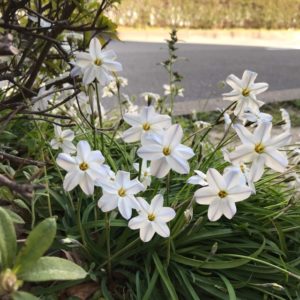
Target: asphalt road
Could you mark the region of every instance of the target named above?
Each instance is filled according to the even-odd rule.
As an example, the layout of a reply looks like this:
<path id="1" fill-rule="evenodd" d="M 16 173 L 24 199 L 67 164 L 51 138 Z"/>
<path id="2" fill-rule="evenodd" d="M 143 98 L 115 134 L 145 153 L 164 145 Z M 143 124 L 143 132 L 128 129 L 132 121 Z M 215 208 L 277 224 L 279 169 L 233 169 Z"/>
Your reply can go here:
<path id="1" fill-rule="evenodd" d="M 180 74 L 184 76 L 183 85 L 185 89 L 184 100 L 195 100 L 221 97 L 221 93 L 231 90 L 219 84 L 232 72 L 240 78 L 244 70 L 248 69 L 258 73 L 257 82 L 268 82 L 270 86 L 269 90 L 274 91 L 300 88 L 300 50 L 236 46 L 210 45 L 188 44 L 182 43 L 178 45 L 178 55 L 186 59 L 177 63 L 176 69 Z M 123 71 L 119 74 L 129 79 L 129 85 L 125 91 L 130 95 L 138 95 L 143 92 L 152 92 L 163 93 L 162 85 L 168 82 L 168 75 L 159 63 L 167 58 L 167 48 L 165 44 L 159 43 L 119 42 L 114 42 L 109 46 L 117 52 L 118 59 L 123 65 Z"/>

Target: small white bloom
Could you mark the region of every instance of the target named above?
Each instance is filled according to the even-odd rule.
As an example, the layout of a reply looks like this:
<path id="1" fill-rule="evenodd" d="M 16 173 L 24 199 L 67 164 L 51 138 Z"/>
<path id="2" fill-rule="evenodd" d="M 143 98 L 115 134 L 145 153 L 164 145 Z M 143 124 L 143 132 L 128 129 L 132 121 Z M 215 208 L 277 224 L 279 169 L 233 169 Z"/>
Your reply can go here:
<path id="1" fill-rule="evenodd" d="M 291 123 L 290 116 L 287 110 L 286 110 L 282 108 L 280 109 L 281 113 L 282 119 L 283 120 L 285 124 L 284 124 L 281 126 L 283 130 L 285 130 L 289 131 L 291 128 Z"/>
<path id="2" fill-rule="evenodd" d="M 182 139 L 183 135 L 183 131 L 180 125 L 176 124 L 170 127 L 165 131 L 160 134 L 155 134 L 144 136 L 142 139 L 142 147 L 138 149 L 137 154 L 143 159 L 151 161 L 150 168 L 152 176 L 155 176 L 159 178 L 166 176 L 171 169 L 180 174 L 185 174 L 189 173 L 189 165 L 187 160 L 194 156 L 194 153 L 192 149 L 180 143 Z"/>
<path id="3" fill-rule="evenodd" d="M 187 183 L 194 185 L 198 185 L 205 186 L 208 184 L 206 180 L 206 173 L 205 175 L 202 171 L 196 170 L 193 171 L 198 175 L 191 176 L 187 181 Z"/>
<path id="4" fill-rule="evenodd" d="M 139 228 L 140 232 L 140 237 L 143 242 L 149 242 L 153 237 L 155 233 L 165 238 L 170 237 L 170 230 L 166 223 L 170 221 L 174 218 L 176 214 L 173 208 L 167 207 L 163 207 L 163 195 L 156 195 L 152 200 L 150 205 L 142 198 L 138 198 L 139 202 L 138 216 L 131 219 L 128 224 L 129 228 L 134 230 Z"/>
<path id="5" fill-rule="evenodd" d="M 226 132 L 231 125 L 232 125 L 232 121 L 229 114 L 228 113 L 224 113 L 223 118 L 224 116 L 224 124 L 225 122 L 224 128 Z"/>
<path id="6" fill-rule="evenodd" d="M 147 104 L 150 101 L 154 100 L 154 102 L 156 102 L 161 98 L 159 94 L 148 92 L 144 92 L 146 93 L 142 93 L 141 96 L 141 98 L 142 96 Z"/>
<path id="7" fill-rule="evenodd" d="M 242 115 L 241 113 L 240 119 L 244 121 L 244 122 L 248 121 L 253 123 L 254 125 L 258 125 L 264 122 L 272 122 L 273 117 L 269 114 L 260 112 L 256 112 L 256 113 L 250 110 L 247 110 L 249 111 L 245 111 Z"/>
<path id="8" fill-rule="evenodd" d="M 33 111 L 43 111 L 47 109 L 49 100 L 53 97 L 53 90 L 54 90 L 53 86 L 48 90 L 47 91 L 45 86 L 43 86 L 39 91 L 37 96 L 32 98 L 33 105 L 32 108 Z"/>
<path id="9" fill-rule="evenodd" d="M 265 103 L 256 99 L 256 95 L 260 94 L 268 89 L 268 83 L 254 83 L 257 76 L 257 73 L 247 70 L 244 71 L 242 79 L 237 78 L 236 76 L 232 74 L 227 77 L 226 83 L 231 86 L 233 90 L 231 92 L 223 94 L 223 100 L 236 101 L 236 108 L 235 106 L 234 114 L 238 116 L 245 112 L 247 110 L 251 109 L 253 112 L 258 113 L 260 107 Z"/>
<path id="10" fill-rule="evenodd" d="M 111 72 L 115 72 L 122 71 L 122 65 L 118 62 L 115 61 L 116 55 L 114 51 L 110 50 L 102 50 L 99 40 L 95 37 L 96 38 L 91 39 L 89 46 L 89 53 L 83 52 L 75 52 L 75 70 L 71 72 L 73 76 L 81 72 L 83 75 L 83 84 L 87 85 L 91 83 L 96 79 L 103 85 L 107 84 L 114 78 L 111 76 Z"/>
<path id="11" fill-rule="evenodd" d="M 179 86 L 175 84 L 170 85 L 164 84 L 163 87 L 165 91 L 164 90 L 164 95 L 168 95 L 172 94 L 178 96 L 183 97 L 184 88 L 182 88 Z"/>
<path id="12" fill-rule="evenodd" d="M 105 179 L 97 181 L 97 185 L 101 186 L 103 190 L 103 194 L 98 203 L 99 208 L 104 212 L 107 212 L 113 210 L 118 207 L 120 214 L 126 219 L 131 218 L 132 213 L 132 209 L 139 209 L 138 201 L 134 195 L 140 192 L 145 190 L 144 185 L 136 179 L 130 181 L 130 173 L 123 171 L 118 171 L 116 175 L 115 180 L 111 180 Z"/>
<path id="13" fill-rule="evenodd" d="M 80 141 L 77 145 L 77 156 L 73 157 L 66 153 L 60 153 L 57 158 L 56 163 L 62 168 L 67 171 L 63 184 L 63 186 L 66 191 L 70 191 L 74 189 L 78 184 L 85 194 L 89 195 L 93 194 L 94 190 L 94 185 L 96 180 L 105 176 L 105 172 L 103 168 L 104 157 L 100 151 L 91 151 L 90 144 L 86 141 Z"/>
<path id="14" fill-rule="evenodd" d="M 213 126 L 208 122 L 207 122 L 199 120 L 199 121 L 194 122 L 194 124 L 197 128 L 202 129 L 207 128 Z"/>
<path id="15" fill-rule="evenodd" d="M 226 218 L 231 219 L 236 213 L 236 207 L 235 203 L 247 199 L 251 194 L 251 189 L 247 186 L 241 182 L 241 177 L 239 173 L 234 170 L 228 171 L 222 176 L 216 169 L 210 168 L 207 173 L 207 178 L 208 186 L 198 189 L 195 193 L 195 198 L 197 203 L 204 205 L 209 205 L 208 212 L 208 217 L 210 221 L 217 221 L 223 214 Z"/>
<path id="16" fill-rule="evenodd" d="M 285 172 L 288 164 L 288 160 L 286 154 L 279 151 L 278 148 L 285 146 L 291 141 L 291 135 L 288 131 L 274 137 L 271 137 L 272 122 L 263 122 L 254 130 L 254 134 L 250 132 L 243 126 L 237 123 L 234 128 L 243 144 L 237 147 L 233 152 L 229 154 L 229 160 L 234 163 L 237 162 L 252 162 L 250 170 L 250 182 L 256 182 L 262 177 L 264 170 L 265 163 L 270 168 L 278 172 Z"/>
<path id="17" fill-rule="evenodd" d="M 147 106 L 142 108 L 139 114 L 135 113 L 125 113 L 124 118 L 125 122 L 132 126 L 132 127 L 123 132 L 122 137 L 125 142 L 134 142 L 138 141 L 145 135 L 154 133 L 158 133 L 164 129 L 171 127 L 171 120 L 170 116 L 166 115 L 161 115 L 155 112 L 154 106 Z"/>
<path id="18" fill-rule="evenodd" d="M 37 25 L 44 28 L 49 28 L 53 25 L 48 21 L 44 19 L 44 18 L 31 15 L 28 15 L 28 18 L 32 21 L 39 24 Z"/>
<path id="19" fill-rule="evenodd" d="M 147 162 L 146 160 L 142 160 L 141 171 L 140 179 L 143 184 L 145 187 L 150 186 L 151 182 L 151 174 L 150 167 L 147 166 Z M 134 163 L 133 165 L 134 169 L 138 172 L 140 171 L 139 168 L 139 163 Z"/>
<path id="20" fill-rule="evenodd" d="M 52 148 L 57 150 L 57 149 L 61 148 L 64 153 L 72 153 L 76 151 L 76 147 L 74 146 L 72 142 L 74 138 L 74 133 L 73 131 L 69 129 L 65 130 L 62 130 L 60 126 L 56 125 L 54 125 L 54 129 L 55 137 L 50 141 L 50 145 Z"/>

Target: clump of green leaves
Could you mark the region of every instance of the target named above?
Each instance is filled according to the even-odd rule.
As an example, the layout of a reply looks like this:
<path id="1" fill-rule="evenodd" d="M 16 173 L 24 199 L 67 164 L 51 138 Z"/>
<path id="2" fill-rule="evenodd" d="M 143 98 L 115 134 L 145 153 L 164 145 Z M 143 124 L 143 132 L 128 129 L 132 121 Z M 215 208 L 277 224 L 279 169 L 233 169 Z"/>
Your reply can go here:
<path id="1" fill-rule="evenodd" d="M 50 247 L 53 242 L 56 235 L 56 222 L 54 218 L 49 218 L 44 220 L 31 231 L 28 236 L 23 247 L 18 252 L 16 234 L 12 220 L 6 211 L 0 207 L 0 296 L 8 295 L 13 299 L 38 299 L 27 292 L 19 291 L 24 282 L 38 282 L 64 280 L 73 280 L 86 278 L 87 274 L 81 267 L 68 260 L 56 257 L 48 256 L 43 256 Z"/>

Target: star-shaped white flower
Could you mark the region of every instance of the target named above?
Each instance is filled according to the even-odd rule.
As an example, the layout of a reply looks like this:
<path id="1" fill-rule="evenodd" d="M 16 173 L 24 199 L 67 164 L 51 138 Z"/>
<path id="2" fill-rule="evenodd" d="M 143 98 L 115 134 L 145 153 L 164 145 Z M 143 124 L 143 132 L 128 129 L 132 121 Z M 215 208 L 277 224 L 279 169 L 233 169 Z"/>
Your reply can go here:
<path id="1" fill-rule="evenodd" d="M 291 140 L 291 135 L 288 131 L 274 137 L 271 137 L 272 122 L 263 122 L 252 133 L 240 124 L 236 124 L 234 127 L 240 139 L 243 144 L 237 147 L 233 152 L 228 155 L 231 162 L 252 162 L 252 164 L 249 172 L 251 176 L 250 181 L 255 182 L 259 180 L 262 176 L 264 171 L 264 165 L 265 165 L 277 172 L 285 172 L 288 164 L 288 160 L 286 154 L 278 150 L 279 147 L 286 146 Z"/>
<path id="2" fill-rule="evenodd" d="M 118 207 L 120 214 L 126 219 L 131 218 L 132 213 L 132 209 L 138 209 L 138 202 L 135 196 L 135 194 L 145 190 L 144 185 L 136 179 L 130 181 L 130 173 L 123 171 L 118 171 L 114 181 L 105 179 L 97 181 L 97 185 L 101 186 L 103 190 L 103 194 L 98 203 L 99 208 L 104 212 L 110 211 Z"/>
<path id="3" fill-rule="evenodd" d="M 77 75 L 81 72 L 83 75 L 83 84 L 87 85 L 91 83 L 96 79 L 103 85 L 108 84 L 113 78 L 111 75 L 112 72 L 122 71 L 122 65 L 118 62 L 116 62 L 116 55 L 114 51 L 110 50 L 102 50 L 99 40 L 95 37 L 96 38 L 91 39 L 89 46 L 89 53 L 83 52 L 75 52 L 75 69 L 71 71 L 72 76 Z"/>
<path id="4" fill-rule="evenodd" d="M 48 90 L 47 91 L 45 86 L 43 86 L 39 91 L 37 96 L 33 97 L 32 100 L 33 104 L 32 109 L 34 111 L 43 111 L 47 109 L 49 100 L 53 97 L 53 92 L 54 88 L 52 87 Z"/>
<path id="5" fill-rule="evenodd" d="M 146 189 L 146 187 L 150 186 L 151 182 L 151 174 L 150 167 L 147 166 L 147 162 L 146 160 L 142 160 L 141 170 L 141 174 L 140 179 Z M 138 163 L 134 163 L 133 165 L 134 169 L 138 172 L 140 171 L 139 169 L 140 167 Z"/>
<path id="6" fill-rule="evenodd" d="M 141 94 L 141 97 L 143 97 L 146 103 L 149 103 L 150 100 L 150 102 L 154 101 L 155 103 L 161 98 L 159 94 L 154 93 L 150 92 L 145 92 Z"/>
<path id="7" fill-rule="evenodd" d="M 233 90 L 231 92 L 223 94 L 223 100 L 236 101 L 236 106 L 234 112 L 235 115 L 239 115 L 244 113 L 247 110 L 251 109 L 254 113 L 258 113 L 260 108 L 264 103 L 264 102 L 257 100 L 256 96 L 261 93 L 268 89 L 268 83 L 254 83 L 257 76 L 257 73 L 247 70 L 243 74 L 242 79 L 237 78 L 236 76 L 232 74 L 227 77 L 226 83 L 231 86 Z"/>
<path id="8" fill-rule="evenodd" d="M 227 172 L 222 176 L 216 169 L 210 168 L 207 173 L 207 178 L 208 186 L 198 189 L 195 193 L 195 198 L 197 203 L 204 205 L 209 205 L 208 212 L 208 217 L 210 221 L 217 221 L 223 214 L 226 218 L 231 219 L 236 213 L 236 207 L 235 203 L 247 199 L 251 194 L 251 189 L 247 186 L 241 182 L 241 178 L 240 173 L 233 170 Z"/>
<path id="9" fill-rule="evenodd" d="M 167 207 L 163 207 L 163 196 L 159 194 L 155 196 L 152 200 L 150 205 L 142 198 L 138 198 L 140 206 L 138 210 L 138 216 L 131 219 L 128 224 L 129 228 L 134 230 L 139 228 L 140 232 L 140 237 L 143 242 L 149 242 L 153 237 L 155 233 L 156 233 L 165 238 L 170 237 L 170 230 L 166 223 L 170 221 L 174 218 L 176 214 L 173 208 Z"/>
<path id="10" fill-rule="evenodd" d="M 175 84 L 169 85 L 165 84 L 163 85 L 164 91 L 164 95 L 168 95 L 173 94 L 177 96 L 184 97 L 183 92 L 184 92 L 184 88 L 182 88 L 179 86 Z"/>
<path id="11" fill-rule="evenodd" d="M 246 124 L 246 121 L 252 122 L 254 126 L 255 125 L 258 125 L 264 122 L 272 122 L 273 117 L 269 114 L 260 112 L 256 113 L 250 110 L 246 111 L 240 116 L 240 119 L 244 121 Z"/>
<path id="12" fill-rule="evenodd" d="M 202 171 L 198 170 L 194 170 L 194 172 L 198 175 L 191 176 L 187 181 L 187 183 L 194 185 L 198 185 L 205 186 L 208 184 L 206 180 L 206 173 L 205 175 Z"/>
<path id="13" fill-rule="evenodd" d="M 78 184 L 85 194 L 89 195 L 93 194 L 95 182 L 96 180 L 105 176 L 105 171 L 103 167 L 104 158 L 101 152 L 97 150 L 92 152 L 90 146 L 87 141 L 80 141 L 77 145 L 77 156 L 75 157 L 65 153 L 60 153 L 57 158 L 56 163 L 62 168 L 67 171 L 63 184 L 63 186 L 66 191 L 70 191 L 74 189 Z"/>
<path id="14" fill-rule="evenodd" d="M 56 125 L 54 125 L 54 129 L 55 137 L 50 141 L 50 145 L 52 148 L 57 150 L 57 149 L 61 148 L 64 153 L 73 153 L 76 151 L 76 147 L 74 146 L 72 142 L 74 138 L 74 133 L 73 131 L 69 129 L 65 130 L 62 130 L 60 126 Z"/>
<path id="15" fill-rule="evenodd" d="M 147 134 L 158 133 L 164 129 L 170 128 L 171 124 L 171 120 L 170 116 L 166 115 L 162 115 L 155 112 L 154 106 L 147 106 L 142 108 L 139 114 L 135 113 L 125 113 L 124 118 L 125 122 L 132 126 L 132 127 L 123 132 L 122 139 L 126 142 L 135 142 L 141 140 L 142 136 Z"/>
<path id="16" fill-rule="evenodd" d="M 182 139 L 183 135 L 183 131 L 180 125 L 177 124 L 173 125 L 161 134 L 154 134 L 146 136 L 142 139 L 142 147 L 138 148 L 137 155 L 146 160 L 151 161 L 150 168 L 152 176 L 155 176 L 159 178 L 166 176 L 171 169 L 180 174 L 188 174 L 190 169 L 187 160 L 194 156 L 194 153 L 192 149 L 180 143 Z"/>

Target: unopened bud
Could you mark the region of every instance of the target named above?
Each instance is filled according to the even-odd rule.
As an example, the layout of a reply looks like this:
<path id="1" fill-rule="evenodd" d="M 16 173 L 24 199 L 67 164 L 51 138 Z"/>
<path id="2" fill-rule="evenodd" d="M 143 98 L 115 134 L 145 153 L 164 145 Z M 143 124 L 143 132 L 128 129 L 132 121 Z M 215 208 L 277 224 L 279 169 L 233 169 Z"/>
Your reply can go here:
<path id="1" fill-rule="evenodd" d="M 184 211 L 184 215 L 187 223 L 188 223 L 192 220 L 193 216 L 193 208 L 191 207 L 189 208 Z"/>
<path id="2" fill-rule="evenodd" d="M 11 270 L 9 269 L 7 269 L 1 273 L 0 276 L 0 295 L 2 294 L 11 293 L 17 291 L 20 286 L 21 286 L 22 282 L 18 280 L 16 274 Z"/>

